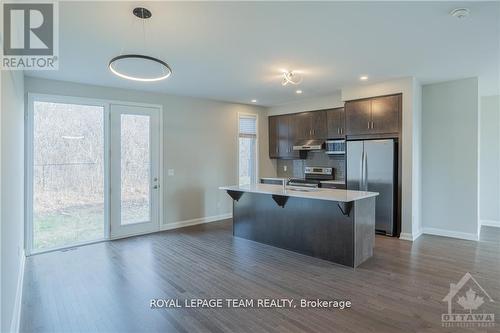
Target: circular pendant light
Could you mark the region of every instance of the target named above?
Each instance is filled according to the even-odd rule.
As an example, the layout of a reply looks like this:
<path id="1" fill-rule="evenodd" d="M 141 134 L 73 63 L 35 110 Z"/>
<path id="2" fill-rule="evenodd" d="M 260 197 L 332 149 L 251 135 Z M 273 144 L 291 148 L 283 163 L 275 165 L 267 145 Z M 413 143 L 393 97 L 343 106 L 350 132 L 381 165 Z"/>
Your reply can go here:
<path id="1" fill-rule="evenodd" d="M 114 58 L 109 62 L 109 68 L 111 72 L 120 77 L 131 80 L 145 82 L 151 82 L 163 80 L 169 77 L 172 72 L 168 64 L 161 60 L 153 57 L 135 54 L 127 54 L 125 55 L 121 55 Z"/>
<path id="2" fill-rule="evenodd" d="M 151 82 L 163 80 L 169 77 L 172 73 L 170 66 L 165 62 L 157 58 L 140 54 L 125 54 L 117 56 L 110 60 L 108 66 L 111 72 L 120 77 L 125 79 L 143 82 Z M 137 17 L 144 20 L 151 18 L 152 14 L 148 9 L 142 7 L 138 7 L 133 10 L 133 14 Z"/>

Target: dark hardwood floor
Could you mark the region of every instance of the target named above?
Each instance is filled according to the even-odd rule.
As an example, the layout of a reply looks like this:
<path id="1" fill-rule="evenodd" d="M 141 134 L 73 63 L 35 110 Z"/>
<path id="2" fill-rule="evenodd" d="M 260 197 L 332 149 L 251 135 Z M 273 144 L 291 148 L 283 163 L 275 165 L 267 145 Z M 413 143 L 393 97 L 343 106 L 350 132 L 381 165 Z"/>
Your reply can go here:
<path id="1" fill-rule="evenodd" d="M 441 328 L 441 314 L 446 312 L 448 306 L 442 300 L 449 291 L 450 283 L 457 283 L 466 272 L 470 272 L 496 302 L 484 305 L 484 309 L 496 313 L 497 325 L 482 331 L 500 331 L 500 235 L 495 228 L 483 228 L 482 241 L 477 242 L 423 235 L 413 243 L 377 235 L 374 256 L 356 269 L 345 267 L 321 260 L 231 236 L 231 220 L 225 221 L 81 247 L 74 250 L 48 253 L 27 258 L 25 273 L 21 323 L 21 332 L 357 332 L 458 332 L 458 328 Z M 288 308 L 260 309 L 254 308 L 226 309 L 149 309 L 150 298 L 238 298 L 349 299 L 353 308 L 341 310 Z"/>

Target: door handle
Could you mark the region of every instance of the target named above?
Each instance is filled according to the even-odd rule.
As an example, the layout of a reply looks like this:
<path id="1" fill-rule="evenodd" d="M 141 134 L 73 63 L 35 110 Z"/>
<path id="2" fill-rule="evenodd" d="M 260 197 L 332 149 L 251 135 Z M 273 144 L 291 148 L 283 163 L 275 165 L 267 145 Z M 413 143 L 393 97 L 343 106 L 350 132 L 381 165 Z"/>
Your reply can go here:
<path id="1" fill-rule="evenodd" d="M 155 184 L 153 187 L 153 189 L 158 189 L 159 187 L 160 186 Z"/>

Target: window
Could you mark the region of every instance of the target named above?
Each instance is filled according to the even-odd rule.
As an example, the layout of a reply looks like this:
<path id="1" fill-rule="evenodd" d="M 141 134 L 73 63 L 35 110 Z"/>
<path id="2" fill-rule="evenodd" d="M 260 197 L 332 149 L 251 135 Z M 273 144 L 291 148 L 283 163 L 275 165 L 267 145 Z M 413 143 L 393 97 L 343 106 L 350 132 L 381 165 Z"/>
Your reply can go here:
<path id="1" fill-rule="evenodd" d="M 246 115 L 240 114 L 239 117 L 238 152 L 239 159 L 238 168 L 239 185 L 244 185 L 253 184 L 257 182 L 257 115 Z"/>

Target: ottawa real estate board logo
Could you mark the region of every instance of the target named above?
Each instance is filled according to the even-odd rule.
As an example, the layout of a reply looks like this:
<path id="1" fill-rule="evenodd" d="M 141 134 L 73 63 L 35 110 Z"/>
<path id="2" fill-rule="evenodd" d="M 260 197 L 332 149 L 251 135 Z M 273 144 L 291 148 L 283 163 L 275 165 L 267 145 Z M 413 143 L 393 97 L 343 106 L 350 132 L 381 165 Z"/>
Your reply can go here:
<path id="1" fill-rule="evenodd" d="M 3 20 L 1 69 L 6 70 L 58 70 L 58 6 L 57 2 L 18 2 L 10 2 L 2 1 L 2 16 Z"/>
<path id="2" fill-rule="evenodd" d="M 457 284 L 451 282 L 449 293 L 441 300 L 448 303 L 448 312 L 442 314 L 442 327 L 483 328 L 495 326 L 495 318 L 494 313 L 488 313 L 488 309 L 494 308 L 495 302 L 474 278 L 468 271 Z"/>

